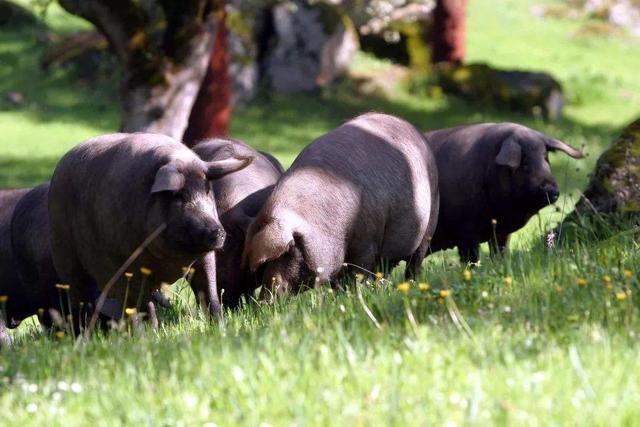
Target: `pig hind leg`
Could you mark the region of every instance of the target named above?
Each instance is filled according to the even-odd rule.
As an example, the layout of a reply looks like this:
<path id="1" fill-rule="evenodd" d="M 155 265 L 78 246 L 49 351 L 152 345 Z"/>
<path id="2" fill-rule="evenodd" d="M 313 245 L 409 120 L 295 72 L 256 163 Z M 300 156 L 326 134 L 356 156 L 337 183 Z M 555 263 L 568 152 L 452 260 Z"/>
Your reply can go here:
<path id="1" fill-rule="evenodd" d="M 375 269 L 377 264 L 377 246 L 372 242 L 363 242 L 354 247 L 350 252 L 350 254 L 345 261 L 348 263 L 346 271 L 351 277 L 358 273 L 363 273 L 365 274 Z"/>
<path id="2" fill-rule="evenodd" d="M 427 234 L 415 252 L 407 260 L 407 265 L 405 271 L 405 279 L 413 278 L 417 278 L 422 270 L 422 264 L 426 256 L 430 246 L 431 238 L 431 234 Z"/>

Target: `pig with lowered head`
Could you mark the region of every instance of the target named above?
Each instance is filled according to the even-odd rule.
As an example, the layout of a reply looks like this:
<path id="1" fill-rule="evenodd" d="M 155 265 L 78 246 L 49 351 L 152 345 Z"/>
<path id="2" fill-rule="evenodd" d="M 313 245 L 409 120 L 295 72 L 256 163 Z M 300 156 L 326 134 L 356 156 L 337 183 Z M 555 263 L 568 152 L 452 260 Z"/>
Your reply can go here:
<path id="1" fill-rule="evenodd" d="M 223 247 L 216 254 L 216 269 L 218 290 L 221 294 L 221 304 L 232 307 L 237 306 L 241 297 L 254 291 L 259 285 L 256 276 L 246 268 L 242 268 L 241 263 L 246 233 L 249 226 L 253 221 L 278 180 L 284 171 L 279 162 L 269 154 L 260 152 L 237 140 L 220 138 L 215 138 L 199 142 L 192 150 L 203 160 L 210 161 L 223 160 L 232 156 L 253 157 L 253 162 L 246 168 L 213 181 L 213 192 L 220 221 L 227 234 Z"/>
<path id="2" fill-rule="evenodd" d="M 13 326 L 12 318 L 18 320 L 17 312 L 19 311 L 18 307 L 22 304 L 20 291 L 21 285 L 17 270 L 15 265 L 11 240 L 11 219 L 16 206 L 20 200 L 30 189 L 27 188 L 23 189 L 0 189 L 0 296 L 8 297 L 5 306 L 6 312 L 2 314 L 6 317 L 8 326 Z"/>
<path id="3" fill-rule="evenodd" d="M 11 242 L 15 267 L 19 277 L 19 285 L 15 286 L 18 305 L 12 306 L 13 310 L 12 316 L 18 321 L 37 313 L 41 323 L 49 328 L 52 324 L 49 309 L 61 310 L 59 297 L 55 285 L 58 281 L 52 258 L 49 233 L 48 200 L 49 183 L 45 183 L 32 189 L 21 198 L 15 208 L 11 222 Z"/>
<path id="4" fill-rule="evenodd" d="M 432 252 L 457 246 L 462 261 L 476 263 L 479 259 L 479 245 L 483 242 L 489 242 L 492 253 L 506 250 L 510 234 L 523 227 L 532 216 L 544 207 L 555 202 L 559 196 L 558 186 L 552 174 L 548 158 L 548 152 L 561 151 L 576 159 L 584 157 L 581 152 L 560 141 L 521 125 L 513 123 L 484 123 L 436 130 L 425 134 L 429 146 L 433 151 L 438 165 L 440 189 L 440 208 L 439 221 L 431 243 Z"/>
<path id="5" fill-rule="evenodd" d="M 212 181 L 246 167 L 253 159 L 245 157 L 235 157 L 209 162 L 203 161 L 183 144 L 167 136 L 143 133 L 131 134 L 120 133 L 101 136 L 81 143 L 63 157 L 54 171 L 49 194 L 49 209 L 51 240 L 54 264 L 62 282 L 71 284 L 70 293 L 75 310 L 81 301 L 94 301 L 93 288 L 101 289 L 150 234 L 159 233 L 135 260 L 129 270 L 134 273 L 129 294 L 132 298 L 124 302 L 126 286 L 114 286 L 109 295 L 121 304 L 134 307 L 140 294 L 144 307 L 163 282 L 172 283 L 183 275 L 183 268 L 196 263 L 191 287 L 212 314 L 220 314 L 220 305 L 216 287 L 214 250 L 221 249 L 226 235 L 219 221 L 212 192 Z M 142 280 L 140 270 L 151 274 Z"/>
<path id="6" fill-rule="evenodd" d="M 350 263 L 372 271 L 378 263 L 386 262 L 392 265 L 402 260 L 408 261 L 407 275 L 416 274 L 426 253 L 437 219 L 439 197 L 436 164 L 423 136 L 408 122 L 393 116 L 377 113 L 369 113 L 356 118 L 317 139 L 304 149 L 279 181 L 247 233 L 244 257 L 251 271 L 262 273 L 263 283 L 274 292 L 297 291 L 303 286 L 338 278 L 343 271 L 343 263 Z"/>

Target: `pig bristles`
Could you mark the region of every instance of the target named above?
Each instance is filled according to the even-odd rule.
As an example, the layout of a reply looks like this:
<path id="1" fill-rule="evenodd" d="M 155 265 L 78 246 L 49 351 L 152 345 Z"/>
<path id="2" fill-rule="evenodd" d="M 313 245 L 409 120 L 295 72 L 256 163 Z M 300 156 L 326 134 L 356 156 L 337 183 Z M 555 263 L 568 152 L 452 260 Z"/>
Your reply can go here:
<path id="1" fill-rule="evenodd" d="M 342 264 L 344 267 L 350 266 L 358 269 L 373 276 L 375 276 L 375 273 L 358 265 L 350 263 L 346 263 L 346 262 Z M 381 282 L 386 282 L 391 283 L 390 281 L 384 278 L 380 279 Z"/>
<path id="2" fill-rule="evenodd" d="M 84 338 L 88 340 L 90 337 L 93 329 L 98 319 L 100 311 L 106 300 L 108 293 L 113 285 L 115 284 L 119 277 L 123 275 L 146 248 L 166 227 L 166 223 L 163 223 L 143 241 L 115 273 L 107 283 L 103 289 L 96 303 L 96 306 L 89 323 L 84 332 Z"/>

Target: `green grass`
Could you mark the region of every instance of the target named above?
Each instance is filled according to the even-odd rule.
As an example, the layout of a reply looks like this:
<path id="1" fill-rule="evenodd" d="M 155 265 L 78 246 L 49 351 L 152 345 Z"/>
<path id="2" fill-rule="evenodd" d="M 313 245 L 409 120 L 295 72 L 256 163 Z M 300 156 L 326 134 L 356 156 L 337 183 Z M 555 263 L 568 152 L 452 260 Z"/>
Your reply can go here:
<path id="1" fill-rule="evenodd" d="M 423 279 L 432 286 L 426 293 L 414 287 L 406 294 L 397 290 L 401 270 L 391 272 L 391 283 L 361 284 L 337 294 L 316 290 L 278 300 L 274 305 L 250 304 L 236 312 L 227 312 L 224 321 L 212 325 L 201 317 L 186 292 L 179 292 L 173 310 L 163 313 L 161 330 L 137 330 L 134 325 L 76 346 L 70 339 L 41 336 L 33 322 L 17 329 L 15 348 L 0 350 L 0 408 L 8 425 L 117 425 L 121 424 L 198 425 L 213 421 L 219 425 L 460 425 L 464 424 L 533 425 L 637 425 L 640 419 L 638 266 L 640 262 L 639 234 L 610 231 L 597 238 L 587 231 L 564 248 L 549 252 L 541 247 L 539 236 L 562 216 L 549 207 L 517 234 L 510 258 L 483 262 L 467 283 L 452 251 L 429 257 Z M 534 1 L 502 0 L 498 2 L 469 2 L 467 58 L 503 67 L 547 70 L 562 81 L 569 99 L 564 120 L 553 124 L 457 100 L 410 94 L 400 85 L 392 96 L 362 95 L 351 80 L 316 94 L 268 97 L 236 111 L 231 134 L 278 156 L 287 166 L 308 142 L 352 116 L 374 109 L 401 115 L 425 129 L 482 121 L 518 121 L 585 148 L 592 155 L 579 163 L 555 154 L 551 162 L 564 194 L 557 207 L 569 211 L 597 157 L 625 124 L 640 115 L 639 41 L 623 36 L 600 39 L 575 37 L 580 22 L 532 19 L 527 11 Z M 38 61 L 42 51 L 33 29 L 0 31 L 0 93 L 13 89 L 24 93 L 28 104 L 16 110 L 0 103 L 0 186 L 32 185 L 48 179 L 58 159 L 69 148 L 85 138 L 117 129 L 118 120 L 116 78 L 102 79 L 98 85 L 86 84 L 64 70 L 41 72 Z M 46 21 L 57 32 L 70 32 L 85 25 L 53 7 Z M 362 56 L 355 67 L 387 73 L 387 65 Z M 440 290 L 451 289 L 451 297 L 439 301 Z M 603 275 L 611 276 L 612 290 L 602 284 Z M 586 286 L 576 284 L 578 277 L 588 280 Z"/>

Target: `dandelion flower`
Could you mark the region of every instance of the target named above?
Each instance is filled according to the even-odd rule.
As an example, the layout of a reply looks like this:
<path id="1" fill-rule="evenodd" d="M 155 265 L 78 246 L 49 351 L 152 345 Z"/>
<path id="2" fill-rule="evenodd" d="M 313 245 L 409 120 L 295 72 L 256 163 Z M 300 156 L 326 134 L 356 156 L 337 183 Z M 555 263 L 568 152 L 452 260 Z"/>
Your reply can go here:
<path id="1" fill-rule="evenodd" d="M 511 276 L 506 276 L 505 278 L 504 276 L 503 283 L 506 285 L 511 285 L 513 282 L 513 280 Z"/>
<path id="2" fill-rule="evenodd" d="M 377 272 L 376 271 L 375 276 L 377 280 L 382 280 L 384 278 L 384 274 L 381 272 Z"/>
<path id="3" fill-rule="evenodd" d="M 124 275 L 127 279 L 131 279 L 133 277 L 133 273 L 129 272 L 125 272 Z"/>
<path id="4" fill-rule="evenodd" d="M 135 315 L 137 311 L 136 308 L 127 308 L 126 307 L 125 312 L 128 316 L 132 316 Z"/>
<path id="5" fill-rule="evenodd" d="M 442 289 L 439 294 L 441 298 L 446 298 L 450 296 L 451 294 L 451 290 L 447 289 Z"/>
<path id="6" fill-rule="evenodd" d="M 622 291 L 616 293 L 616 299 L 620 301 L 626 300 L 627 296 L 626 292 Z"/>
<path id="7" fill-rule="evenodd" d="M 8 298 L 8 296 L 6 295 L 0 295 L 0 303 L 3 304 L 7 302 Z"/>
<path id="8" fill-rule="evenodd" d="M 604 285 L 606 289 L 611 290 L 613 286 L 611 277 L 607 275 L 605 275 L 602 277 L 603 285 Z"/>
<path id="9" fill-rule="evenodd" d="M 418 287 L 420 291 L 425 292 L 429 290 L 430 289 L 430 285 L 428 283 L 422 282 L 418 284 Z"/>
<path id="10" fill-rule="evenodd" d="M 403 282 L 398 285 L 397 290 L 401 292 L 406 294 L 410 289 L 410 283 L 408 282 Z"/>
<path id="11" fill-rule="evenodd" d="M 492 220 L 491 218 L 491 223 L 492 225 L 496 225 L 497 223 L 497 219 L 493 218 Z"/>
<path id="12" fill-rule="evenodd" d="M 143 267 L 142 268 L 141 266 L 140 271 L 143 275 L 148 276 L 152 274 L 152 272 L 149 268 Z"/>
<path id="13" fill-rule="evenodd" d="M 463 272 L 463 277 L 464 281 L 470 282 L 469 281 L 471 280 L 472 276 L 472 274 L 470 270 L 466 269 Z"/>
<path id="14" fill-rule="evenodd" d="M 64 337 L 65 336 L 65 332 L 60 330 L 58 331 L 56 331 L 55 334 L 56 338 L 59 338 L 60 339 Z"/>
<path id="15" fill-rule="evenodd" d="M 623 272 L 623 274 L 624 278 L 629 279 L 633 276 L 633 272 L 631 270 L 625 269 Z"/>
<path id="16" fill-rule="evenodd" d="M 587 285 L 588 283 L 587 279 L 580 277 L 576 279 L 576 284 L 579 286 L 583 287 Z"/>
<path id="17" fill-rule="evenodd" d="M 59 283 L 55 285 L 56 288 L 62 290 L 68 290 L 70 289 L 70 285 L 68 284 L 61 284 Z"/>

